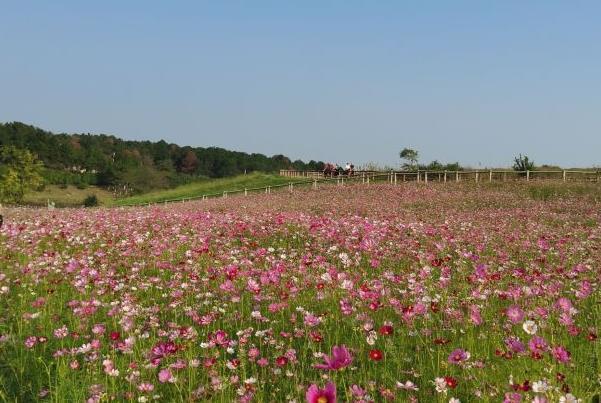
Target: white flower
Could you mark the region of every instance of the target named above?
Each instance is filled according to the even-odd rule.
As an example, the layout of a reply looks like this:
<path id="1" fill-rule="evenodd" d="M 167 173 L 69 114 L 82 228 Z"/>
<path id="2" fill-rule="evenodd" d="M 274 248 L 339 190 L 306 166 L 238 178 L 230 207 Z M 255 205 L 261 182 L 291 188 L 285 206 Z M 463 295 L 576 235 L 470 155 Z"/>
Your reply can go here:
<path id="1" fill-rule="evenodd" d="M 435 378 L 434 383 L 436 390 L 439 393 L 445 393 L 446 395 L 447 389 L 447 385 L 445 380 L 446 379 L 438 377 L 440 378 Z"/>
<path id="2" fill-rule="evenodd" d="M 455 398 L 451 398 L 449 401 L 449 403 L 461 403 L 461 401 L 459 399 Z"/>
<path id="3" fill-rule="evenodd" d="M 418 391 L 420 389 L 411 381 L 407 380 L 405 383 L 399 382 L 397 380 L 396 386 L 401 389 L 408 390 Z"/>
<path id="4" fill-rule="evenodd" d="M 564 396 L 560 397 L 559 402 L 562 403 L 579 403 L 583 401 L 580 399 L 578 399 L 573 395 L 569 393 Z"/>
<path id="5" fill-rule="evenodd" d="M 532 390 L 536 393 L 545 393 L 549 388 L 549 386 L 546 379 L 541 380 L 533 382 L 532 386 Z"/>
<path id="6" fill-rule="evenodd" d="M 522 327 L 526 333 L 532 335 L 536 333 L 538 329 L 538 327 L 535 322 L 531 320 L 528 320 L 524 322 Z"/>
<path id="7" fill-rule="evenodd" d="M 373 346 L 378 338 L 377 334 L 374 330 L 370 331 L 366 339 L 367 343 L 371 346 Z"/>

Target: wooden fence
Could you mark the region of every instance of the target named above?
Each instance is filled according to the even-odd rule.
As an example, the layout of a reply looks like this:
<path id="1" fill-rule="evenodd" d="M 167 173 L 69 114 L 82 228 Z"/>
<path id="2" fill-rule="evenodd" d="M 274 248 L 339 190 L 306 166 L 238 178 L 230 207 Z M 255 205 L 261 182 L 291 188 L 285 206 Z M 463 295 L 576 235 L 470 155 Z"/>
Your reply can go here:
<path id="1" fill-rule="evenodd" d="M 455 171 L 425 171 L 355 171 L 351 178 L 360 178 L 363 183 L 379 179 L 386 178 L 387 182 L 393 183 L 409 181 L 424 182 L 453 182 L 472 181 L 476 182 L 511 181 L 528 181 L 551 180 L 564 182 L 573 181 L 600 182 L 601 171 L 597 170 L 540 170 L 526 171 L 504 170 L 477 170 Z M 280 176 L 299 178 L 327 178 L 322 171 L 308 171 L 280 170 Z M 328 178 L 344 178 L 348 180 L 349 176 L 341 175 L 337 176 L 328 176 Z"/>

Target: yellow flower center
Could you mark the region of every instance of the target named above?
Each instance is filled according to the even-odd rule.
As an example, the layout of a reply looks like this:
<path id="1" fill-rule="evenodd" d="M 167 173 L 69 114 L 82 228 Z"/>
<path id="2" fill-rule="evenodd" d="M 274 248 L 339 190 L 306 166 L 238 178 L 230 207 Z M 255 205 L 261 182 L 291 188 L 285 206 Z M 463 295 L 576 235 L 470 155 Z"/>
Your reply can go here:
<path id="1" fill-rule="evenodd" d="M 320 396 L 317 400 L 317 403 L 328 403 L 328 398 L 324 396 Z"/>

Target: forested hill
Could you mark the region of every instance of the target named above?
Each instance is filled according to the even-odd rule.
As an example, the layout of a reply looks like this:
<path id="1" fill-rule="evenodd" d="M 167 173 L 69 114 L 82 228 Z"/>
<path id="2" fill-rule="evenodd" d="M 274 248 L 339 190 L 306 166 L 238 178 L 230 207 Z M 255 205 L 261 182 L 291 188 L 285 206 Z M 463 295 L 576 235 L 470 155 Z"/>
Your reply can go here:
<path id="1" fill-rule="evenodd" d="M 186 181 L 185 177 L 205 176 L 210 177 L 224 177 L 252 171 L 272 172 L 287 168 L 317 170 L 323 167 L 323 162 L 311 161 L 307 163 L 299 160 L 293 161 L 283 155 L 266 156 L 262 154 L 231 151 L 216 147 L 193 147 L 170 144 L 162 140 L 157 142 L 124 140 L 111 135 L 77 134 L 56 134 L 19 122 L 0 124 L 0 145 L 10 145 L 29 150 L 37 155 L 47 168 L 52 171 L 78 171 L 95 172 L 99 185 L 110 185 L 125 182 L 134 184 L 141 180 L 151 187 L 166 187 L 177 182 Z"/>

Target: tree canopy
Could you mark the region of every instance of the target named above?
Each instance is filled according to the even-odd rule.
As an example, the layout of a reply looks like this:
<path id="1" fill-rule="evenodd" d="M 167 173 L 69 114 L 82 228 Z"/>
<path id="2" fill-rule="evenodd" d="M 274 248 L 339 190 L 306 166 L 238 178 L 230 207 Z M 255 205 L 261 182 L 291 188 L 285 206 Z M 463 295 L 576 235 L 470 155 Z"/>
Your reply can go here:
<path id="1" fill-rule="evenodd" d="M 0 201 L 11 203 L 20 203 L 27 190 L 35 188 L 43 184 L 43 180 L 41 174 L 42 164 L 32 153 L 27 150 L 17 148 L 13 146 L 6 146 L 0 145 Z"/>
<path id="2" fill-rule="evenodd" d="M 44 177 L 50 182 L 58 181 L 69 182 L 80 180 L 104 186 L 128 185 L 140 191 L 152 188 L 173 186 L 191 181 L 196 177 L 225 177 L 254 171 L 273 172 L 283 169 L 322 170 L 324 163 L 311 160 L 307 163 L 300 160 L 292 161 L 284 155 L 276 155 L 269 157 L 263 154 L 232 151 L 217 147 L 197 147 L 181 146 L 161 140 L 156 142 L 124 140 L 111 135 L 73 134 L 56 134 L 19 122 L 0 124 L 0 145 L 11 146 L 28 150 L 38 156 L 45 166 Z M 70 177 L 75 172 L 76 178 Z"/>

